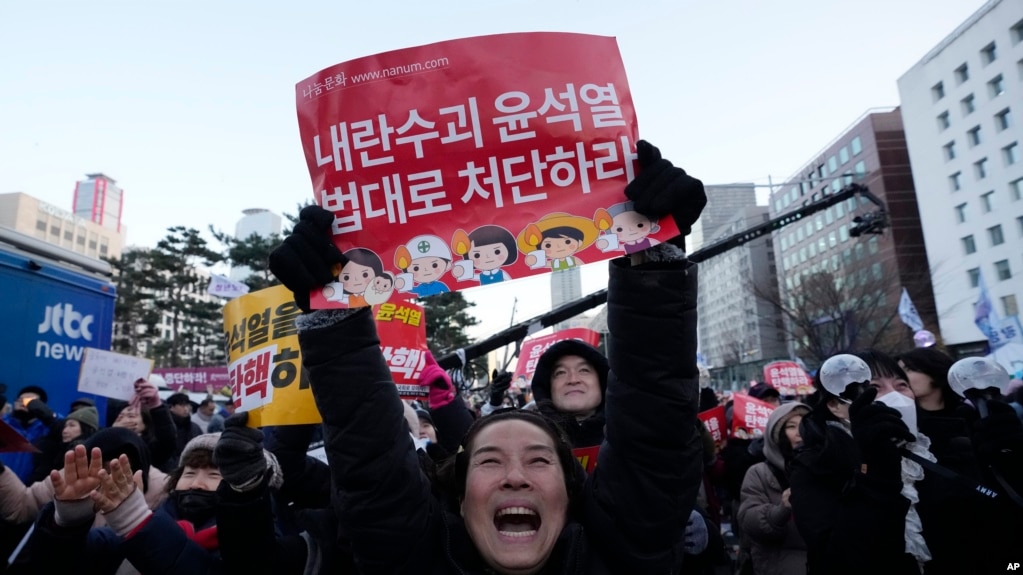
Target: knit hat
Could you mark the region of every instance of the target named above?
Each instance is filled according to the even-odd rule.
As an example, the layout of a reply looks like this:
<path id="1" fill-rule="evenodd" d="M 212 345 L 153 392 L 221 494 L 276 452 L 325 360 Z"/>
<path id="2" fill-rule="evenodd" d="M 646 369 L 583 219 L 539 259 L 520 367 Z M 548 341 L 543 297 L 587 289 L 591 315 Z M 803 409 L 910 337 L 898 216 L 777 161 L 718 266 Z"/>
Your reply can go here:
<path id="1" fill-rule="evenodd" d="M 97 447 L 101 450 L 103 461 L 109 461 L 123 454 L 127 456 L 133 472 L 141 469 L 143 481 L 144 491 L 148 490 L 148 481 L 151 462 L 149 449 L 141 437 L 126 428 L 115 427 L 100 429 L 85 442 L 86 449 L 91 453 L 92 448 Z"/>
<path id="2" fill-rule="evenodd" d="M 429 411 L 421 408 L 415 410 L 420 422 L 426 421 L 432 426 L 436 427 Z"/>
<path id="3" fill-rule="evenodd" d="M 168 398 L 164 401 L 170 406 L 186 404 L 190 404 L 191 402 L 188 395 L 186 393 L 182 393 L 178 392 L 180 393 L 175 393 L 167 397 Z"/>
<path id="4" fill-rule="evenodd" d="M 29 385 L 20 389 L 15 397 L 20 396 L 25 393 L 33 393 L 39 396 L 39 399 L 44 403 L 48 403 L 48 395 L 46 391 L 42 388 L 38 386 L 34 385 Z"/>
<path id="5" fill-rule="evenodd" d="M 581 357 L 594 367 L 598 375 L 601 393 L 601 405 L 602 407 L 606 393 L 609 366 L 607 359 L 595 348 L 579 340 L 570 339 L 557 342 L 549 347 L 539 358 L 532 380 L 532 389 L 535 400 L 539 403 L 551 400 L 551 377 L 554 366 L 559 359 L 565 356 L 572 355 Z"/>
<path id="6" fill-rule="evenodd" d="M 93 433 L 99 429 L 99 416 L 98 411 L 95 407 L 89 406 L 80 408 L 72 412 L 67 416 L 66 420 L 77 420 L 80 424 L 90 427 L 89 431 Z M 87 435 L 90 433 L 84 433 L 83 429 L 83 435 Z"/>
<path id="7" fill-rule="evenodd" d="M 179 461 L 185 461 L 191 452 L 198 449 L 209 451 L 212 457 L 222 432 L 216 432 L 199 435 L 195 437 L 187 443 L 180 454 Z M 263 453 L 267 464 L 267 468 L 271 470 L 270 487 L 274 489 L 279 489 L 283 483 L 283 473 L 275 456 L 264 448 Z"/>
<path id="8" fill-rule="evenodd" d="M 81 407 L 91 407 L 95 408 L 95 402 L 91 398 L 85 397 L 81 397 L 71 402 L 70 407 L 72 412 Z"/>

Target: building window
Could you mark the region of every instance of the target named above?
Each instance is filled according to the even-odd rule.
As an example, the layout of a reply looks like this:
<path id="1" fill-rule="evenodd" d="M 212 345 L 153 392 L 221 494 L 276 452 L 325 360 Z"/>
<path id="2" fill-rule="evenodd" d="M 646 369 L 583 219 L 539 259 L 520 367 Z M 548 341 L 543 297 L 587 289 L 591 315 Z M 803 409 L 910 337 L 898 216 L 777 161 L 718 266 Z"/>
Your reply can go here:
<path id="1" fill-rule="evenodd" d="M 1013 122 L 1010 109 L 1007 108 L 994 115 L 996 130 L 999 132 L 1003 131 L 1011 127 Z"/>
<path id="2" fill-rule="evenodd" d="M 986 163 L 987 165 L 987 159 L 983 158 L 974 163 L 974 167 L 976 179 L 980 180 L 986 178 L 987 174 Z"/>
<path id="3" fill-rule="evenodd" d="M 962 113 L 965 117 L 975 111 L 975 98 L 973 94 L 971 94 L 961 100 Z"/>
<path id="4" fill-rule="evenodd" d="M 60 226 L 55 225 L 51 225 L 50 228 L 50 234 L 56 237 L 59 237 L 61 229 Z"/>
<path id="5" fill-rule="evenodd" d="M 79 245 L 84 247 L 85 243 L 85 237 L 82 235 L 78 235 L 76 238 L 76 243 Z"/>
<path id="6" fill-rule="evenodd" d="M 995 42 L 991 42 L 980 51 L 981 62 L 985 65 L 989 64 L 993 62 L 997 59 L 996 45 Z"/>
<path id="7" fill-rule="evenodd" d="M 969 80 L 969 69 L 967 64 L 963 63 L 962 65 L 955 69 L 954 73 L 957 85 L 959 85 Z"/>
<path id="8" fill-rule="evenodd" d="M 969 235 L 960 239 L 965 253 L 966 255 L 972 254 L 976 252 L 976 247 L 973 235 Z"/>
<path id="9" fill-rule="evenodd" d="M 836 156 L 831 156 L 828 160 L 828 166 L 829 174 L 832 174 L 836 172 L 838 167 L 838 162 Z"/>
<path id="10" fill-rule="evenodd" d="M 1009 261 L 1007 260 L 1002 260 L 995 263 L 996 275 L 1000 281 L 1004 281 L 1012 278 L 1012 276 Z"/>
<path id="11" fill-rule="evenodd" d="M 854 170 L 857 176 L 862 176 L 866 174 L 865 161 L 860 161 L 855 164 Z"/>
<path id="12" fill-rule="evenodd" d="M 994 192 L 990 191 L 983 194 L 980 197 L 982 207 L 982 211 L 985 213 L 991 212 L 993 208 L 993 198 Z"/>
<path id="13" fill-rule="evenodd" d="M 945 92 L 943 82 L 937 82 L 931 89 L 933 101 L 937 102 L 945 97 Z"/>
<path id="14" fill-rule="evenodd" d="M 63 240 L 70 242 L 73 238 L 73 232 L 70 230 L 65 230 L 63 236 Z"/>
<path id="15" fill-rule="evenodd" d="M 47 222 L 43 220 L 37 220 L 36 225 L 36 230 L 45 232 L 47 229 Z"/>
<path id="16" fill-rule="evenodd" d="M 868 240 L 868 246 L 870 254 L 877 254 L 879 250 L 878 239 L 875 235 Z"/>
<path id="17" fill-rule="evenodd" d="M 1016 296 L 1013 294 L 1001 297 L 1003 312 L 1006 317 L 1018 316 L 1018 306 Z"/>
<path id="18" fill-rule="evenodd" d="M 1019 216 L 1021 217 L 1017 217 L 1017 220 L 1021 237 L 1023 237 L 1023 216 Z"/>
<path id="19" fill-rule="evenodd" d="M 843 224 L 839 230 L 839 235 L 840 241 L 844 242 L 849 239 L 848 230 L 848 226 Z"/>
<path id="20" fill-rule="evenodd" d="M 1020 178 L 1009 183 L 1010 190 L 1010 194 L 1014 202 L 1023 199 L 1023 178 Z"/>
<path id="21" fill-rule="evenodd" d="M 1003 94 L 1005 90 L 1003 78 L 1001 74 L 999 74 L 992 79 L 987 83 L 990 97 L 995 98 Z"/>
<path id="22" fill-rule="evenodd" d="M 967 216 L 967 203 L 963 203 L 956 206 L 955 209 L 957 223 L 965 223 Z"/>
<path id="23" fill-rule="evenodd" d="M 956 155 L 955 146 L 955 141 L 951 141 L 943 146 L 943 154 L 946 162 L 955 159 Z"/>
<path id="24" fill-rule="evenodd" d="M 880 280 L 882 276 L 882 267 L 880 262 L 874 262 L 871 267 L 871 273 L 874 280 Z"/>
<path id="25" fill-rule="evenodd" d="M 862 150 L 862 146 L 861 139 L 858 135 L 851 140 L 850 145 L 853 156 L 860 154 Z"/>
<path id="26" fill-rule="evenodd" d="M 1000 245 L 1004 243 L 1004 238 L 1001 226 L 997 225 L 987 229 L 992 246 Z"/>
<path id="27" fill-rule="evenodd" d="M 968 140 L 970 147 L 975 147 L 981 143 L 981 130 L 980 126 L 976 126 L 967 132 Z"/>
<path id="28" fill-rule="evenodd" d="M 1010 32 L 1013 44 L 1017 44 L 1023 41 L 1023 21 L 1022 19 L 1010 28 Z"/>
<path id="29" fill-rule="evenodd" d="M 831 187 L 833 192 L 837 192 L 841 190 L 842 186 L 842 180 L 837 178 L 836 179 L 832 181 Z"/>
<path id="30" fill-rule="evenodd" d="M 948 110 L 938 115 L 936 119 L 938 125 L 939 131 L 944 131 L 950 127 L 950 122 Z"/>
<path id="31" fill-rule="evenodd" d="M 844 165 L 848 162 L 850 158 L 849 151 L 847 147 L 842 147 L 839 152 L 839 160 L 842 165 Z"/>
<path id="32" fill-rule="evenodd" d="M 971 288 L 976 288 L 979 284 L 979 280 L 980 272 L 979 268 L 968 269 L 967 271 L 969 282 Z"/>
<path id="33" fill-rule="evenodd" d="M 953 192 L 961 190 L 961 172 L 957 172 L 949 176 L 950 187 Z"/>
<path id="34" fill-rule="evenodd" d="M 1003 148 L 1002 149 L 1005 165 L 1007 166 L 1016 164 L 1019 160 L 1019 155 L 1018 144 L 1015 142 Z"/>

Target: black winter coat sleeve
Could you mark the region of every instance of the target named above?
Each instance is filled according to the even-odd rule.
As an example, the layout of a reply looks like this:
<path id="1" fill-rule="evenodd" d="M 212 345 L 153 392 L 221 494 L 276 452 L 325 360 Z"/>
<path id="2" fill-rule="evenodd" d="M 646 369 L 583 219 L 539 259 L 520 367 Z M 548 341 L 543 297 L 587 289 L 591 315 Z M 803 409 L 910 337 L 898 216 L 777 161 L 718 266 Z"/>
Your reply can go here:
<path id="1" fill-rule="evenodd" d="M 217 491 L 220 498 L 216 513 L 216 520 L 219 548 L 226 575 L 303 575 L 307 563 L 308 551 L 305 539 L 299 535 L 279 536 L 275 531 L 272 503 L 267 477 L 261 485 L 249 492 L 236 492 L 226 481 L 222 481 Z"/>
<path id="2" fill-rule="evenodd" d="M 177 428 L 166 404 L 162 404 L 150 410 L 150 414 L 154 428 L 153 438 L 149 443 L 151 459 L 155 466 L 165 471 L 174 469 L 172 465 L 177 451 L 177 443 L 178 439 Z"/>
<path id="3" fill-rule="evenodd" d="M 429 482 L 422 473 L 395 384 L 381 352 L 372 316 L 367 308 L 349 313 L 340 323 L 315 329 L 304 329 L 299 333 L 304 365 L 308 369 L 314 398 L 323 420 L 325 446 L 333 484 L 333 500 L 342 531 L 349 536 L 356 563 L 362 574 L 419 572 L 419 563 L 430 564 L 429 556 L 435 552 L 435 535 L 443 530 L 443 517 L 438 503 L 431 497 Z"/>
<path id="4" fill-rule="evenodd" d="M 618 573 L 667 573 L 677 569 L 684 551 L 682 545 L 685 525 L 694 506 L 702 471 L 702 442 L 695 429 L 698 403 L 698 372 L 696 366 L 696 267 L 686 262 L 653 264 L 630 268 L 625 257 L 611 262 L 607 304 L 609 336 L 607 344 L 610 367 L 605 405 L 606 438 L 600 449 L 596 469 L 586 483 L 585 527 L 596 549 L 602 549 Z"/>
<path id="5" fill-rule="evenodd" d="M 285 481 L 278 493 L 285 503 L 294 503 L 301 508 L 319 508 L 328 506 L 330 502 L 330 471 L 327 465 L 318 459 L 307 455 L 309 447 L 319 426 L 314 424 L 308 425 L 289 425 L 265 429 L 266 435 L 266 448 L 274 454 L 278 461 Z"/>

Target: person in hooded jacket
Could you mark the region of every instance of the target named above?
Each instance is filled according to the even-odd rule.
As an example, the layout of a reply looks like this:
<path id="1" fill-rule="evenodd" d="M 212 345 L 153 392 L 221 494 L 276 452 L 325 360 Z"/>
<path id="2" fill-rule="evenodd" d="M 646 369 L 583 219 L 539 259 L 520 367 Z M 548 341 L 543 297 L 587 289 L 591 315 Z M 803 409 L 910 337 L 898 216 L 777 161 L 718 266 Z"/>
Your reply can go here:
<path id="1" fill-rule="evenodd" d="M 766 461 L 755 464 L 748 471 L 742 486 L 738 516 L 742 531 L 751 541 L 750 553 L 753 571 L 756 575 L 793 575 L 806 573 L 806 546 L 793 521 L 787 468 L 801 442 L 799 427 L 802 418 L 811 411 L 808 405 L 800 403 L 786 403 L 776 408 L 770 415 L 766 424 L 764 450 Z"/>
<path id="2" fill-rule="evenodd" d="M 607 432 L 594 473 L 581 486 L 582 474 L 562 433 L 547 418 L 524 410 L 507 410 L 476 420 L 448 468 L 458 513 L 447 512 L 431 495 L 402 416 L 403 410 L 367 309 L 309 311 L 308 292 L 331 279 L 332 266 L 346 260 L 329 238 L 334 214 L 316 206 L 304 208 L 294 231 L 270 257 L 270 269 L 295 295 L 297 304 L 308 312 L 298 319 L 300 344 L 315 400 L 324 420 L 325 445 L 336 490 L 337 516 L 350 540 L 357 566 L 364 573 L 639 573 L 674 572 L 681 564 L 683 531 L 699 485 L 701 443 L 696 432 L 697 386 L 695 360 L 695 269 L 674 244 L 663 244 L 611 264 L 608 298 L 612 372 L 608 377 L 605 403 Z M 701 184 L 670 164 L 650 145 L 640 141 L 638 192 L 664 192 L 678 222 L 680 213 L 697 217 L 705 201 Z M 394 541 L 406 543 L 403 553 L 394 553 Z"/>

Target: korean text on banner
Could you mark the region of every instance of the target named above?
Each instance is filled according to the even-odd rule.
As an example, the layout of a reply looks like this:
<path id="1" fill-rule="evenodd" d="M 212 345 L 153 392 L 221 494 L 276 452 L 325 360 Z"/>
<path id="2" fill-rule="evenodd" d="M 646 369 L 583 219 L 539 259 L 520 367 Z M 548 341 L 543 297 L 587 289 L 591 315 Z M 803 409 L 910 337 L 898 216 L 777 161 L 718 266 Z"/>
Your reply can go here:
<path id="1" fill-rule="evenodd" d="M 615 38 L 565 33 L 516 33 L 460 39 L 379 54 L 334 65 L 296 84 L 299 130 L 317 204 L 335 212 L 334 241 L 350 260 L 333 282 L 311 294 L 312 307 L 357 307 L 421 297 L 568 268 L 640 250 L 678 234 L 671 218 L 651 223 L 634 211 L 622 192 L 634 175 L 637 123 L 622 61 Z"/>
<path id="2" fill-rule="evenodd" d="M 760 437 L 765 433 L 767 420 L 770 414 L 774 410 L 774 406 L 760 400 L 744 394 L 733 394 L 733 407 L 732 436 L 742 439 Z"/>
<path id="3" fill-rule="evenodd" d="M 813 392 L 812 380 L 805 370 L 797 363 L 792 361 L 777 361 L 765 365 L 763 369 L 765 382 L 776 389 L 781 396 L 809 395 Z"/>
<path id="4" fill-rule="evenodd" d="M 147 379 L 152 370 L 153 360 L 93 348 L 85 348 L 79 372 L 78 391 L 121 400 L 130 400 L 134 395 L 134 383 L 140 379 Z"/>
<path id="5" fill-rule="evenodd" d="M 599 455 L 600 445 L 573 449 L 572 452 L 583 468 L 588 475 L 592 473 L 596 466 Z"/>
<path id="6" fill-rule="evenodd" d="M 513 377 L 517 381 L 521 376 L 530 382 L 536 369 L 537 363 L 540 357 L 551 345 L 564 340 L 573 339 L 581 341 L 595 347 L 599 344 L 599 333 L 586 328 L 572 328 L 561 330 L 550 335 L 539 337 L 524 341 L 521 347 L 519 358 Z"/>
<path id="7" fill-rule="evenodd" d="M 718 406 L 711 409 L 699 413 L 698 418 L 702 421 L 713 439 L 716 448 L 720 448 L 725 439 L 726 419 L 724 406 Z"/>
<path id="8" fill-rule="evenodd" d="M 293 300 L 291 292 L 283 286 L 276 286 L 234 298 L 224 306 L 224 330 L 228 345 L 228 373 L 233 401 L 236 408 L 249 412 L 249 425 L 256 426 L 319 423 L 321 420 L 307 382 L 301 376 L 301 359 L 295 320 L 301 312 Z"/>
<path id="9" fill-rule="evenodd" d="M 374 308 L 375 318 L 382 351 L 402 399 L 428 401 L 429 385 L 421 386 L 418 381 L 425 364 L 428 349 L 425 328 L 425 318 L 422 307 L 409 302 L 383 303 Z"/>
<path id="10" fill-rule="evenodd" d="M 206 392 L 209 386 L 213 387 L 215 392 L 231 386 L 227 367 L 195 367 L 193 368 L 156 368 L 152 372 L 163 377 L 168 387 L 177 391 Z"/>

